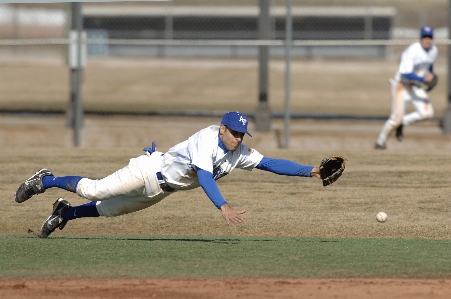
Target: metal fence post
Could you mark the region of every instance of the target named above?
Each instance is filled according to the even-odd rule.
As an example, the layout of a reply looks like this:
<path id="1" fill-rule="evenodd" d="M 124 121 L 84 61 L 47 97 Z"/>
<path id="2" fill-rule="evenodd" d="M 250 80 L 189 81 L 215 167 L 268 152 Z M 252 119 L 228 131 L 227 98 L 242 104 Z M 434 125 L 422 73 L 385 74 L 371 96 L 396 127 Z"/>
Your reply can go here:
<path id="1" fill-rule="evenodd" d="M 83 19 L 81 13 L 82 2 L 73 2 L 71 5 L 71 14 L 72 20 L 71 27 L 72 31 L 76 32 L 76 43 L 74 53 L 75 63 L 70 63 L 71 91 L 71 98 L 67 113 L 66 113 L 69 126 L 73 128 L 73 142 L 75 147 L 79 147 L 81 143 L 81 130 L 83 119 L 83 114 L 81 92 L 82 66 L 82 39 Z M 68 58 L 71 62 L 71 57 Z"/>
<path id="2" fill-rule="evenodd" d="M 446 134 L 451 134 L 451 76 L 448 75 L 446 80 L 447 86 L 447 94 L 448 106 L 444 113 L 442 124 L 443 128 L 443 133 Z M 449 0 L 448 3 L 448 39 L 450 38 L 451 32 L 450 33 L 451 27 L 451 0 Z M 448 74 L 451 74 L 451 45 L 448 45 L 447 48 L 448 54 L 447 52 L 448 62 Z"/>
<path id="3" fill-rule="evenodd" d="M 292 0 L 286 0 L 286 19 L 285 56 L 286 71 L 285 78 L 285 107 L 284 112 L 285 142 L 284 147 L 289 149 L 290 145 L 290 129 L 291 111 L 290 107 L 291 83 L 291 55 L 292 33 Z"/>
<path id="4" fill-rule="evenodd" d="M 258 100 L 259 100 L 255 115 L 255 123 L 257 131 L 270 131 L 270 124 L 271 112 L 268 103 L 268 68 L 269 50 L 269 46 L 265 45 L 259 47 L 259 91 Z M 270 0 L 260 0 L 259 30 L 259 38 L 265 40 L 270 39 Z"/>

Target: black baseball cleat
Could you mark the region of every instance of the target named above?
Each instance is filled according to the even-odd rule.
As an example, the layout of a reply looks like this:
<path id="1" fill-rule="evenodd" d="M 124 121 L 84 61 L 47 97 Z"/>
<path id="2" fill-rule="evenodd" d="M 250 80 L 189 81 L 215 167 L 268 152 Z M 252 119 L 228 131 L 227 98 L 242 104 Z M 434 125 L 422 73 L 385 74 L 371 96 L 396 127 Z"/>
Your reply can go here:
<path id="1" fill-rule="evenodd" d="M 58 198 L 53 205 L 53 212 L 44 222 L 39 233 L 39 238 L 47 238 L 56 228 L 63 229 L 68 222 L 63 220 L 64 212 L 71 207 L 70 203 L 62 198 Z"/>
<path id="2" fill-rule="evenodd" d="M 399 142 L 401 142 L 403 138 L 403 124 L 400 124 L 396 129 L 396 137 Z"/>
<path id="3" fill-rule="evenodd" d="M 48 176 L 53 176 L 52 172 L 46 169 L 41 169 L 28 179 L 21 184 L 17 190 L 15 194 L 15 201 L 19 203 L 24 202 L 29 199 L 34 195 L 40 194 L 45 192 L 42 182 L 43 177 Z"/>
<path id="4" fill-rule="evenodd" d="M 374 148 L 377 150 L 385 150 L 386 149 L 386 145 L 381 145 L 377 143 L 376 143 Z"/>

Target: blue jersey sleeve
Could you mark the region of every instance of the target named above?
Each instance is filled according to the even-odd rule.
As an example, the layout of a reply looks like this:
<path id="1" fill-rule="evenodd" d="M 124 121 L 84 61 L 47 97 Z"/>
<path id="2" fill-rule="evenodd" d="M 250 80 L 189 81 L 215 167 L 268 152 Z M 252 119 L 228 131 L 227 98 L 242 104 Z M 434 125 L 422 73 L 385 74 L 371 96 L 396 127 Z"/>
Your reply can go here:
<path id="1" fill-rule="evenodd" d="M 203 189 L 206 194 L 216 207 L 219 209 L 222 205 L 227 204 L 226 200 L 225 200 L 221 194 L 217 185 L 213 177 L 212 173 L 209 172 L 205 170 L 198 168 L 197 167 L 197 172 L 198 180 L 200 185 Z"/>
<path id="2" fill-rule="evenodd" d="M 412 80 L 422 82 L 424 82 L 424 78 L 417 75 L 413 72 L 412 73 L 404 74 L 401 75 L 409 80 Z"/>
<path id="3" fill-rule="evenodd" d="M 258 169 L 272 172 L 281 175 L 295 176 L 310 177 L 311 170 L 315 167 L 309 166 L 304 165 L 288 160 L 263 157 L 263 158 L 260 162 L 256 167 Z"/>

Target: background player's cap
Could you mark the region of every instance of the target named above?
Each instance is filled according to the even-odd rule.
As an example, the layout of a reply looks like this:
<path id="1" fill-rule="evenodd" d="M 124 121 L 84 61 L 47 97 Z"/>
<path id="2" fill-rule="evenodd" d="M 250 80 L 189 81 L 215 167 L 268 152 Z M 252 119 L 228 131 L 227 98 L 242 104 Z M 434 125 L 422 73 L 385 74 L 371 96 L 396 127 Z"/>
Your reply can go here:
<path id="1" fill-rule="evenodd" d="M 222 124 L 237 132 L 245 133 L 252 137 L 252 135 L 248 132 L 247 128 L 248 124 L 248 120 L 246 116 L 238 112 L 227 112 L 223 117 L 221 123 Z"/>
<path id="2" fill-rule="evenodd" d="M 434 30 L 433 27 L 427 26 L 425 26 L 420 29 L 420 33 L 421 37 L 430 37 L 432 38 L 434 34 Z"/>

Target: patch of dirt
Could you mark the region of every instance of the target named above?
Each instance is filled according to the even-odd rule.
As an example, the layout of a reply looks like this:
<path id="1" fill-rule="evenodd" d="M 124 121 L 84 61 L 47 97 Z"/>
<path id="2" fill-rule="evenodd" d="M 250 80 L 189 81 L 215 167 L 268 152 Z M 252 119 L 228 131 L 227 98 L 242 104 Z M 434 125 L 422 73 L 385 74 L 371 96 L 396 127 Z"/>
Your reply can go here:
<path id="1" fill-rule="evenodd" d="M 9 299 L 42 298 L 50 299 L 55 298 L 148 298 L 171 299 L 194 298 L 242 298 L 246 299 L 257 298 L 279 298 L 364 298 L 368 299 L 391 298 L 451 298 L 451 280 L 419 280 L 397 279 L 141 279 L 125 279 L 103 280 L 81 279 L 61 279 L 57 280 L 14 280 L 0 281 L 0 297 Z"/>

